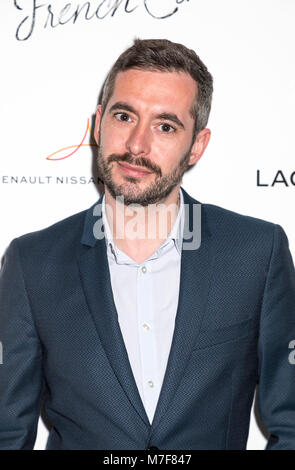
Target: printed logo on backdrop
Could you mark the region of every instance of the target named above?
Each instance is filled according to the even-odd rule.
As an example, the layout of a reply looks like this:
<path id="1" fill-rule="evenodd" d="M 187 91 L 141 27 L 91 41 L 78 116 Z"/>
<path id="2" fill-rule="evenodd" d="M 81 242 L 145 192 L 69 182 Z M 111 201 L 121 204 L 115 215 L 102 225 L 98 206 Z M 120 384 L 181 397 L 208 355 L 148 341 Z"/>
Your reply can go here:
<path id="1" fill-rule="evenodd" d="M 78 145 L 71 145 L 60 149 L 52 153 L 46 157 L 46 159 L 52 161 L 56 161 L 63 160 L 70 157 L 76 153 L 80 148 L 85 146 L 90 147 L 98 147 L 96 143 L 87 143 L 89 144 L 84 143 L 88 133 L 89 133 L 91 138 L 91 130 L 89 121 L 88 117 L 87 123 L 86 130 L 83 137 L 81 141 Z"/>
<path id="2" fill-rule="evenodd" d="M 290 187 L 295 186 L 295 171 L 289 172 L 280 169 L 275 171 L 272 175 L 266 174 L 266 172 L 259 169 L 257 172 L 257 176 L 256 183 L 257 187 Z"/>
<path id="3" fill-rule="evenodd" d="M 14 5 L 18 11 L 23 14 L 17 26 L 15 36 L 18 41 L 25 41 L 32 37 L 36 30 L 52 29 L 70 24 L 76 24 L 87 21 L 103 20 L 110 17 L 128 15 L 133 14 L 138 11 L 142 11 L 147 15 L 155 19 L 164 20 L 178 13 L 184 4 L 189 4 L 190 0 L 93 0 L 86 2 L 72 2 L 57 0 L 46 3 L 38 0 L 14 0 Z"/>
<path id="4" fill-rule="evenodd" d="M 61 185 L 59 184 L 71 185 L 79 184 L 86 185 L 92 183 L 98 184 L 102 182 L 99 177 L 92 177 L 79 175 L 79 176 L 71 175 L 73 176 L 65 175 L 67 176 L 47 175 L 42 176 L 30 175 L 1 175 L 0 179 L 0 183 L 5 184 L 18 184 L 22 185 L 33 184 L 38 184 L 42 185 L 47 184 L 54 184 Z M 47 160 L 53 162 L 61 161 L 73 156 L 73 155 L 78 156 L 79 150 L 83 147 L 97 147 L 97 144 L 92 139 L 90 121 L 88 117 L 86 128 L 81 141 L 77 144 L 66 146 L 51 153 L 44 158 Z M 90 137 L 90 143 L 85 143 L 88 133 Z"/>

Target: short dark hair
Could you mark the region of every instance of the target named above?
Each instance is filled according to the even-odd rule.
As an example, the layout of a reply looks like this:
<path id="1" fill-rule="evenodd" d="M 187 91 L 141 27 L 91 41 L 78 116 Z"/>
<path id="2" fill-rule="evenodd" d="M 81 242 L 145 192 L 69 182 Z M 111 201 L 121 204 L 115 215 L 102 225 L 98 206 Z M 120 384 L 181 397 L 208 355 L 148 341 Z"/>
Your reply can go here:
<path id="1" fill-rule="evenodd" d="M 115 82 L 118 73 L 131 69 L 142 69 L 162 71 L 182 71 L 187 73 L 194 79 L 197 84 L 197 93 L 195 101 L 191 110 L 191 114 L 195 120 L 193 136 L 193 141 L 200 130 L 206 127 L 210 113 L 213 89 L 213 79 L 207 68 L 195 52 L 181 44 L 172 42 L 165 39 L 135 39 L 133 45 L 122 53 L 114 64 L 107 76 L 104 85 L 101 96 L 102 116 L 114 90 Z"/>

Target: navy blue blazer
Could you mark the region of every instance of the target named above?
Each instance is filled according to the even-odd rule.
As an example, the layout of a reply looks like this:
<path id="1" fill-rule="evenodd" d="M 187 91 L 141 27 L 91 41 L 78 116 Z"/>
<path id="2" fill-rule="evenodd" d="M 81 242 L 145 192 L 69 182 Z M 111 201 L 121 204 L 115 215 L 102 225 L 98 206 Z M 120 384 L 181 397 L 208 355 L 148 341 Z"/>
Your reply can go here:
<path id="1" fill-rule="evenodd" d="M 209 204 L 201 204 L 202 236 L 200 249 L 182 251 L 179 301 L 172 344 L 163 384 L 152 424 L 148 419 L 134 379 L 118 321 L 111 285 L 104 239 L 95 239 L 92 227 L 99 217 L 92 214 L 95 203 L 90 209 L 76 214 L 45 229 L 16 238 L 11 242 L 5 254 L 0 281 L 1 308 L 0 319 L 0 339 L 3 349 L 3 362 L 0 366 L 0 449 L 33 449 L 41 403 L 52 426 L 45 449 L 146 449 L 153 446 L 162 449 L 246 449 L 251 409 L 255 388 L 259 383 L 258 402 L 261 418 L 270 435 L 266 449 L 295 449 L 295 366 L 290 358 L 290 344 L 295 338 L 295 280 L 294 267 L 285 232 L 279 225 L 243 215 Z M 198 202 L 184 191 L 184 202 L 191 207 Z"/>

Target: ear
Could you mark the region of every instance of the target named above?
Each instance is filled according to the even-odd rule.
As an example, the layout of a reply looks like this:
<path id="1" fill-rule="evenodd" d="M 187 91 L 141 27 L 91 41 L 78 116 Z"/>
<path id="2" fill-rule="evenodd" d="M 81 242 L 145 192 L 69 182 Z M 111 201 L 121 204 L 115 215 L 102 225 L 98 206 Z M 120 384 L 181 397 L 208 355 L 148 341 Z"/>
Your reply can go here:
<path id="1" fill-rule="evenodd" d="M 95 122 L 94 137 L 97 144 L 98 144 L 99 138 L 99 134 L 101 122 L 101 105 L 98 105 L 97 109 Z"/>
<path id="2" fill-rule="evenodd" d="M 190 156 L 189 165 L 193 165 L 194 164 L 200 159 L 204 152 L 208 144 L 210 139 L 211 133 L 210 129 L 206 128 L 203 128 L 197 135 L 195 139 L 195 141 L 192 147 Z"/>

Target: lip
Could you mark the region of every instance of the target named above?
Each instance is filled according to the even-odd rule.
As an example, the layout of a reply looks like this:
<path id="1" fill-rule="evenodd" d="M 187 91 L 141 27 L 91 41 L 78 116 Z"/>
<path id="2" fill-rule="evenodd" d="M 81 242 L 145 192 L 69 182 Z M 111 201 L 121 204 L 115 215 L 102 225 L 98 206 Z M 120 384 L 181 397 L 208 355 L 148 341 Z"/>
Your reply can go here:
<path id="1" fill-rule="evenodd" d="M 118 162 L 118 164 L 124 173 L 128 174 L 132 176 L 144 176 L 150 174 L 152 173 L 150 172 L 145 170 L 141 170 L 137 167 L 134 167 L 124 163 L 125 164 L 121 163 Z"/>

